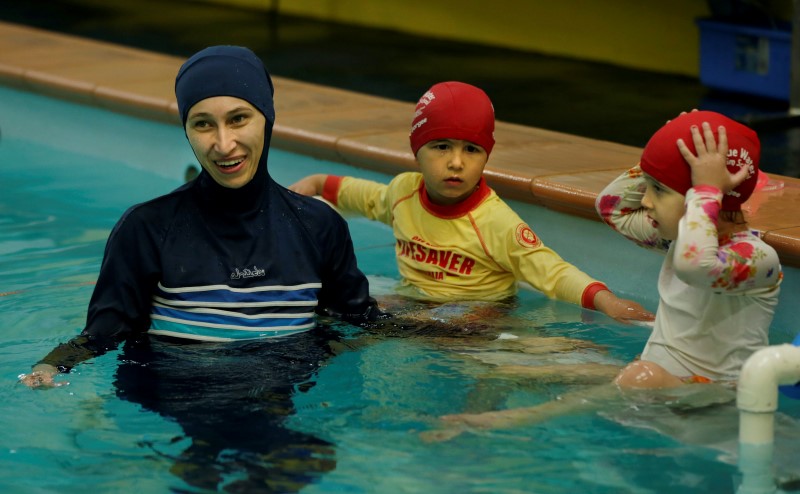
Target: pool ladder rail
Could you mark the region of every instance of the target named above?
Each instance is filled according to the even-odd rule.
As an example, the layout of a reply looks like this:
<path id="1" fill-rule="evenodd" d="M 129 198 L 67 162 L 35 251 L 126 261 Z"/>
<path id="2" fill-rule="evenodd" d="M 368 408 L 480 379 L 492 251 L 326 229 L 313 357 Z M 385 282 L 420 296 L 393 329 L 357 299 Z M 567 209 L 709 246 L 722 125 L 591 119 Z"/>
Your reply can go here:
<path id="1" fill-rule="evenodd" d="M 736 494 L 771 494 L 785 491 L 779 491 L 773 474 L 774 426 L 774 414 L 778 407 L 779 390 L 791 398 L 800 399 L 800 334 L 792 344 L 768 346 L 757 351 L 749 357 L 742 368 L 737 389 L 737 406 L 739 410 L 739 470 L 742 476 Z"/>

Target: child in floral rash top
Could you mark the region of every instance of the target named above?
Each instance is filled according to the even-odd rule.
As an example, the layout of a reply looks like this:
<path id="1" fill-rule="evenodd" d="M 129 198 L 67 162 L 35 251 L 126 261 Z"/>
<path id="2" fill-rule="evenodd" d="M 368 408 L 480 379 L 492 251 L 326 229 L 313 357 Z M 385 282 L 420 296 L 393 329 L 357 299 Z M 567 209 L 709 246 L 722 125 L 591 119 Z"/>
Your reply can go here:
<path id="1" fill-rule="evenodd" d="M 623 371 L 617 379 L 619 384 L 637 387 L 662 387 L 688 380 L 735 380 L 743 363 L 754 351 L 768 344 L 768 331 L 777 303 L 782 274 L 777 252 L 746 227 L 739 206 L 750 196 L 756 180 L 759 151 L 758 139 L 752 130 L 714 112 L 693 112 L 679 116 L 656 133 L 646 147 L 640 164 L 624 173 L 605 188 L 597 198 L 596 209 L 605 223 L 641 246 L 666 252 L 658 282 L 659 302 L 653 331 L 638 362 Z M 642 379 L 642 365 L 657 373 L 655 381 L 647 383 Z"/>
<path id="2" fill-rule="evenodd" d="M 659 303 L 652 333 L 640 358 L 621 370 L 611 385 L 605 384 L 562 395 L 558 399 L 532 406 L 471 414 L 466 413 L 441 416 L 448 429 L 424 432 L 423 438 L 431 440 L 449 439 L 461 433 L 465 426 L 484 429 L 508 428 L 538 423 L 553 417 L 595 409 L 616 395 L 619 388 L 672 388 L 683 384 L 720 381 L 723 386 L 735 381 L 745 360 L 756 350 L 768 344 L 768 332 L 778 300 L 781 271 L 777 252 L 748 229 L 741 212 L 741 204 L 752 194 L 757 178 L 760 147 L 757 135 L 750 129 L 714 112 L 691 112 L 672 120 L 654 134 L 644 149 L 639 165 L 625 172 L 605 188 L 597 197 L 596 208 L 602 219 L 615 230 L 642 246 L 667 253 L 658 280 Z M 709 401 L 700 399 L 701 407 L 728 397 L 711 392 Z M 560 373 L 570 375 L 570 366 L 564 366 Z"/>

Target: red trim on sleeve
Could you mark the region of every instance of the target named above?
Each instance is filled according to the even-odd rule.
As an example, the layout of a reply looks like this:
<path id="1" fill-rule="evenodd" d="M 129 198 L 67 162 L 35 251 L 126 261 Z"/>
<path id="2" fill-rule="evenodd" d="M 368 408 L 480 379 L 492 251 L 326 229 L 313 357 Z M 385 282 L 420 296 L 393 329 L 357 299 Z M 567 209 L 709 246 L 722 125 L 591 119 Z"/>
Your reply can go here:
<path id="1" fill-rule="evenodd" d="M 322 197 L 333 204 L 337 205 L 338 194 L 339 190 L 343 177 L 334 175 L 328 175 L 324 183 L 322 193 Z"/>
<path id="2" fill-rule="evenodd" d="M 594 299 L 597 293 L 601 291 L 610 291 L 604 283 L 600 282 L 593 282 L 586 287 L 582 295 L 581 299 L 581 303 L 582 307 L 592 310 L 596 310 L 594 303 Z"/>

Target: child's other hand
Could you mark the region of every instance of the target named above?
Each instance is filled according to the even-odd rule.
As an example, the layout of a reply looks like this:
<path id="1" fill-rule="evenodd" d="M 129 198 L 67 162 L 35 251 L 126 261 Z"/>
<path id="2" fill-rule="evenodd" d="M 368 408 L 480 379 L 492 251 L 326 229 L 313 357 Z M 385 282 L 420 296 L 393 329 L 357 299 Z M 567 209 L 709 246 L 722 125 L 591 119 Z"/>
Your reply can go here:
<path id="1" fill-rule="evenodd" d="M 595 295 L 594 304 L 597 309 L 616 320 L 620 322 L 627 323 L 634 321 L 654 321 L 655 315 L 633 300 L 621 299 L 609 291 L 605 290 L 599 292 Z"/>
<path id="2" fill-rule="evenodd" d="M 682 139 L 677 139 L 677 145 L 682 155 L 691 168 L 693 186 L 705 185 L 715 187 L 725 193 L 730 192 L 747 178 L 748 170 L 745 166 L 733 175 L 729 172 L 726 165 L 727 161 L 728 145 L 725 127 L 720 126 L 718 130 L 719 142 L 716 143 L 711 127 L 706 121 L 702 123 L 702 133 L 696 126 L 692 126 L 691 131 L 697 155 L 694 155 Z"/>
<path id="3" fill-rule="evenodd" d="M 314 175 L 306 176 L 288 187 L 289 190 L 307 196 L 312 196 L 321 195 L 327 175 L 323 174 L 316 174 Z"/>

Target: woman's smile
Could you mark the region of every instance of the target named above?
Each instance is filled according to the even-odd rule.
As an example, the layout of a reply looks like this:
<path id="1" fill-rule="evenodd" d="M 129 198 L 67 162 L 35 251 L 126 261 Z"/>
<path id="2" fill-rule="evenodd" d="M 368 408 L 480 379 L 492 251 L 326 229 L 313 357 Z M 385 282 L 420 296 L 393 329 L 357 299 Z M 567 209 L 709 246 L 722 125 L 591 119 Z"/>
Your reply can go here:
<path id="1" fill-rule="evenodd" d="M 243 170 L 246 160 L 245 158 L 238 158 L 234 159 L 218 160 L 214 162 L 220 170 L 221 173 L 228 174 L 238 173 L 242 168 Z"/>

